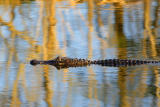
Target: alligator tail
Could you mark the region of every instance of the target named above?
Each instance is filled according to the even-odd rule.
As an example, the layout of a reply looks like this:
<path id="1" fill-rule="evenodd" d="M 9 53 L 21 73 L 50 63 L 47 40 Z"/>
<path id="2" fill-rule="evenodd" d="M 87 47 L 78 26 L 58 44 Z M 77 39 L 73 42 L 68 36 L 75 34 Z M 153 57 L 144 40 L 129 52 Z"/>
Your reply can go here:
<path id="1" fill-rule="evenodd" d="M 134 65 L 149 64 L 155 64 L 160 63 L 160 61 L 152 61 L 138 60 L 132 60 L 118 59 L 108 59 L 104 60 L 95 60 L 90 63 L 95 64 L 96 64 L 104 66 L 129 66 Z"/>

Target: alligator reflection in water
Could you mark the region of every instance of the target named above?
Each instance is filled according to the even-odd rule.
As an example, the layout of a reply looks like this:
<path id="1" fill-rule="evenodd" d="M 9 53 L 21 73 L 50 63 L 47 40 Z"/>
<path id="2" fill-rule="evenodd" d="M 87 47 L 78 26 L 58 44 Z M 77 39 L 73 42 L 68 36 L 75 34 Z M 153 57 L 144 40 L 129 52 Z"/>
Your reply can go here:
<path id="1" fill-rule="evenodd" d="M 110 59 L 100 60 L 96 60 L 80 59 L 74 58 L 62 57 L 58 57 L 52 60 L 42 61 L 35 60 L 31 60 L 30 63 L 32 65 L 42 64 L 47 65 L 52 65 L 56 67 L 58 69 L 65 68 L 74 67 L 78 67 L 87 66 L 93 64 L 95 64 L 103 66 L 110 66 L 114 67 L 125 66 L 142 65 L 143 64 L 160 64 L 160 61 L 157 61 L 153 60 L 155 61 L 145 60 L 137 60 L 121 59 Z"/>

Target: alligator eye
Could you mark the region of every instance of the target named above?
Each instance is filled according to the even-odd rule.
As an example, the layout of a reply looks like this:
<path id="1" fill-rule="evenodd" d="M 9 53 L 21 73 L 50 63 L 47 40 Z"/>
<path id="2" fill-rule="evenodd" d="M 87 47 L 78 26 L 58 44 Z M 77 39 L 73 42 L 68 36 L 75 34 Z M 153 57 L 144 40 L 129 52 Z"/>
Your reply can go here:
<path id="1" fill-rule="evenodd" d="M 32 60 L 31 59 L 30 64 L 35 66 L 36 64 L 37 66 L 38 62 L 37 60 Z"/>

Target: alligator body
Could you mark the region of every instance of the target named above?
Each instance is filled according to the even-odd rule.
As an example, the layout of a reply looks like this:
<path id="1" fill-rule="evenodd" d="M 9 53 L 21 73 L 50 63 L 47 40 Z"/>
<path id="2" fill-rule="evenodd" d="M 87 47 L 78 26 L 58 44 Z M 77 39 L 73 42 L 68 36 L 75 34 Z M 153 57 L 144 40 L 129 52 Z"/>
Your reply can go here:
<path id="1" fill-rule="evenodd" d="M 80 59 L 74 58 L 62 57 L 58 57 L 52 60 L 42 61 L 35 60 L 31 60 L 30 63 L 32 65 L 36 65 L 40 64 L 51 65 L 55 66 L 58 69 L 65 68 L 74 67 L 78 67 L 87 66 L 93 64 L 95 64 L 103 66 L 111 66 L 115 67 L 124 66 L 142 65 L 143 64 L 160 64 L 160 61 L 153 61 L 141 60 L 137 60 L 121 59 L 112 59 L 98 60 L 94 60 Z"/>

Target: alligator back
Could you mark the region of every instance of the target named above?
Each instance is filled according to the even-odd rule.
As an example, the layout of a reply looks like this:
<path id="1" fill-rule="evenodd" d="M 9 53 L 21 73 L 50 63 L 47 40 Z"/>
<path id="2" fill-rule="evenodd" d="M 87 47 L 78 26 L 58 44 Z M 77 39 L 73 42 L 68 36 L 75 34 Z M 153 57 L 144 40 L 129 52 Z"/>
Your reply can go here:
<path id="1" fill-rule="evenodd" d="M 62 68 L 75 67 L 80 67 L 89 65 L 93 63 L 94 62 L 86 59 L 69 58 L 67 57 L 59 57 L 58 55 L 58 57 L 52 60 L 42 61 L 35 60 L 31 60 L 30 63 L 32 65 L 43 64 L 47 65 L 45 64 L 50 65 L 52 65 L 56 67 L 58 69 Z"/>

